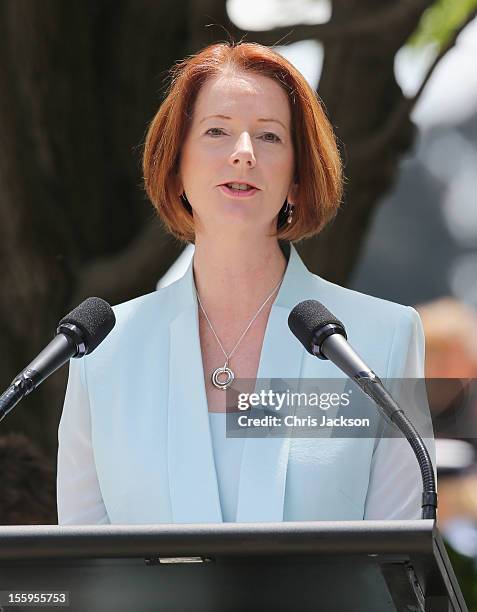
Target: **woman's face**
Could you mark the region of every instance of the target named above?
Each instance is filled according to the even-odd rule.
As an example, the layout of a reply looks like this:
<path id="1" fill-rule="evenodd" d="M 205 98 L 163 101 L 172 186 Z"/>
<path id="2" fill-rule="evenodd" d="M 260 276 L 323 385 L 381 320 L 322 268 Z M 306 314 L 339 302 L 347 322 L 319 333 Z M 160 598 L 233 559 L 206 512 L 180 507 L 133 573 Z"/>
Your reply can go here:
<path id="1" fill-rule="evenodd" d="M 291 134 L 291 114 L 288 98 L 281 86 L 271 78 L 240 72 L 232 75 L 215 77 L 207 81 L 200 90 L 194 106 L 192 120 L 181 150 L 178 178 L 178 194 L 185 193 L 193 209 L 196 231 L 229 231 L 232 223 L 234 228 L 248 232 L 264 234 L 275 230 L 277 214 L 288 196 L 290 203 L 295 203 L 294 166 L 294 153 Z M 229 194 L 223 184 L 232 182 L 251 183 L 257 187 L 249 197 L 237 197 Z"/>

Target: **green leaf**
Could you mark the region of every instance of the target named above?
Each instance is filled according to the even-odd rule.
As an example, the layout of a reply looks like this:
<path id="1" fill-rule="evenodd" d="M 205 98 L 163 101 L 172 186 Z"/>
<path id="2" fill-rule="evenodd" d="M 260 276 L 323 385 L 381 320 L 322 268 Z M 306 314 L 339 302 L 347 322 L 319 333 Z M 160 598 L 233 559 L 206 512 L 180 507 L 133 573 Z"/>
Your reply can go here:
<path id="1" fill-rule="evenodd" d="M 409 40 L 408 44 L 416 47 L 420 47 L 432 44 L 437 44 L 438 50 L 444 48 L 456 30 L 468 19 L 472 12 L 477 9 L 477 0 L 437 0 L 430 8 L 426 10 L 421 19 L 418 28 Z"/>

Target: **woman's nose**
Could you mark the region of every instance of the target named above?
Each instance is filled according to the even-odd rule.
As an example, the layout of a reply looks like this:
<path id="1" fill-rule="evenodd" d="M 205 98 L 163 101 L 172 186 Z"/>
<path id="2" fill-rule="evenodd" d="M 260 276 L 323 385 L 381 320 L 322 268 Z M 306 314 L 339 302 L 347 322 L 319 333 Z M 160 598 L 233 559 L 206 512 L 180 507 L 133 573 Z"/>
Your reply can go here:
<path id="1" fill-rule="evenodd" d="M 245 131 L 239 138 L 237 142 L 233 152 L 230 157 L 232 165 L 242 164 L 246 164 L 251 167 L 255 166 L 256 160 L 254 154 L 252 143 L 249 135 Z"/>

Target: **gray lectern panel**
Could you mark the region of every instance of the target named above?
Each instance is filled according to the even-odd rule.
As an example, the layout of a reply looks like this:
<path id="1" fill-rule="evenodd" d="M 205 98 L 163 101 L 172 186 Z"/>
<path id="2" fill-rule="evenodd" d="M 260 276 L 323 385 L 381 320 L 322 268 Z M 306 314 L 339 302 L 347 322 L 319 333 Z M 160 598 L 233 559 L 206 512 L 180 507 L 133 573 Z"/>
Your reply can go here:
<path id="1" fill-rule="evenodd" d="M 439 533 L 433 521 L 423 521 L 367 521 L 268 523 L 80 526 L 74 527 L 42 526 L 0 527 L 0 604 L 4 610 L 31 611 L 31 606 L 8 606 L 5 593 L 68 593 L 68 612 L 236 612 L 333 612 L 337 611 L 370 612 L 463 612 L 467 610 Z"/>
<path id="2" fill-rule="evenodd" d="M 287 560 L 247 558 L 242 557 L 201 563 L 173 563 L 150 565 L 139 559 L 106 559 L 83 562 L 77 561 L 67 567 L 49 563 L 29 565 L 22 564 L 20 573 L 18 567 L 0 565 L 0 590 L 69 592 L 69 607 L 60 609 L 70 612 L 130 612 L 153 612 L 270 611 L 297 612 L 343 610 L 357 612 L 394 612 L 399 609 L 418 609 L 418 601 L 409 589 L 405 603 L 408 607 L 396 607 L 379 564 L 343 558 L 321 561 L 310 558 L 295 558 Z M 23 609 L 31 611 L 31 607 L 11 607 L 12 611 Z"/>

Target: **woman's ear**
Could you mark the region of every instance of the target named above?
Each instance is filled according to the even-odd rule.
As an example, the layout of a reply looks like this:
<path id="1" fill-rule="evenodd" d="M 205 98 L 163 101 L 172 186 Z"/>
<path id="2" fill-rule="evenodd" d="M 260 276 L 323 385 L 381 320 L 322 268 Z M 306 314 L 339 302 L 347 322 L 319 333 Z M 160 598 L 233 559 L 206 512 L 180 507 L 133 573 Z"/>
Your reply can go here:
<path id="1" fill-rule="evenodd" d="M 295 204 L 297 200 L 298 196 L 299 186 L 297 182 L 295 182 L 290 186 L 287 197 L 288 201 L 292 204 Z"/>

